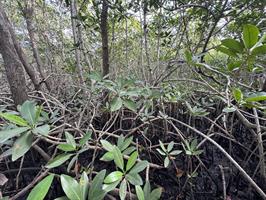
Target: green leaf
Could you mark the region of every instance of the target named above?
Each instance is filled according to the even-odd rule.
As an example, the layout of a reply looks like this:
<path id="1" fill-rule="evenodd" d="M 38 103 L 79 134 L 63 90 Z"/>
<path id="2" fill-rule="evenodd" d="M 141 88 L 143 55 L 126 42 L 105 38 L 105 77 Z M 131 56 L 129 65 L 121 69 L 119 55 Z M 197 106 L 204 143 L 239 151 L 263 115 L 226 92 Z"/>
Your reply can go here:
<path id="1" fill-rule="evenodd" d="M 114 145 L 113 145 L 109 142 L 106 140 L 100 140 L 100 142 L 105 150 L 110 151 L 108 152 L 113 151 L 114 147 Z"/>
<path id="2" fill-rule="evenodd" d="M 104 179 L 104 183 L 108 184 L 111 183 L 118 181 L 121 181 L 123 177 L 123 173 L 120 171 L 115 171 L 111 173 Z"/>
<path id="3" fill-rule="evenodd" d="M 237 88 L 234 88 L 233 91 L 233 95 L 235 99 L 238 103 L 242 101 L 243 99 L 243 94 L 241 90 Z"/>
<path id="4" fill-rule="evenodd" d="M 89 190 L 89 194 L 88 199 L 91 200 L 101 200 L 103 199 L 105 195 L 105 191 L 102 189 L 103 185 L 103 181 L 106 173 L 106 170 L 103 170 L 99 172 L 94 178 L 92 182 Z"/>
<path id="5" fill-rule="evenodd" d="M 167 151 L 163 143 L 159 140 L 159 143 L 161 148 L 164 152 L 168 152 Z"/>
<path id="6" fill-rule="evenodd" d="M 126 175 L 126 179 L 133 185 L 142 185 L 143 183 L 141 176 L 137 173 L 131 173 L 130 171 L 130 173 Z"/>
<path id="7" fill-rule="evenodd" d="M 9 139 L 19 135 L 24 132 L 28 131 L 30 129 L 27 127 L 21 127 L 17 128 L 5 130 L 0 131 L 0 143 L 3 143 Z"/>
<path id="8" fill-rule="evenodd" d="M 252 55 L 265 55 L 266 53 L 266 45 L 263 45 L 259 46 L 253 49 L 252 51 Z"/>
<path id="9" fill-rule="evenodd" d="M 104 184 L 103 187 L 103 189 L 106 193 L 111 191 L 115 189 L 118 184 L 119 184 L 121 180 L 118 180 L 118 181 L 108 184 Z"/>
<path id="10" fill-rule="evenodd" d="M 133 137 L 132 136 L 124 140 L 122 146 L 121 144 L 121 149 L 119 146 L 118 148 L 122 151 L 126 149 L 131 143 L 133 141 Z"/>
<path id="11" fill-rule="evenodd" d="M 148 161 L 141 161 L 137 163 L 130 171 L 130 173 L 138 173 L 144 170 L 148 165 L 149 164 Z"/>
<path id="12" fill-rule="evenodd" d="M 59 154 L 61 155 L 57 155 L 53 160 L 49 161 L 47 165 L 46 164 L 46 168 L 50 169 L 53 168 L 57 167 L 66 162 L 73 154 Z"/>
<path id="13" fill-rule="evenodd" d="M 83 175 L 81 176 L 79 184 L 81 188 L 82 195 L 82 199 L 85 200 L 87 199 L 89 186 L 89 180 L 87 175 L 85 171 L 81 174 Z"/>
<path id="14" fill-rule="evenodd" d="M 110 103 L 111 109 L 110 107 L 111 111 L 112 112 L 117 111 L 118 110 L 122 107 L 123 103 L 122 99 L 119 97 L 115 97 L 115 99 L 114 97 Z"/>
<path id="15" fill-rule="evenodd" d="M 222 45 L 228 48 L 232 51 L 234 51 L 240 53 L 243 51 L 243 47 L 240 42 L 236 41 L 238 40 L 230 39 L 225 39 L 221 41 Z"/>
<path id="16" fill-rule="evenodd" d="M 35 125 L 36 121 L 36 110 L 35 103 L 32 101 L 26 101 L 21 105 L 20 112 L 22 117 L 31 125 Z"/>
<path id="17" fill-rule="evenodd" d="M 81 147 L 82 146 L 85 145 L 87 141 L 91 139 L 92 132 L 90 131 L 89 131 L 80 139 L 79 143 Z"/>
<path id="18" fill-rule="evenodd" d="M 150 199 L 150 196 L 151 188 L 149 180 L 147 180 L 144 186 L 143 193 L 144 191 L 144 196 L 145 198 L 143 199 Z"/>
<path id="19" fill-rule="evenodd" d="M 53 180 L 54 176 L 54 174 L 52 174 L 50 175 L 45 178 L 34 187 L 31 191 L 28 197 L 27 196 L 27 200 L 43 200 L 48 192 Z"/>
<path id="20" fill-rule="evenodd" d="M 138 152 L 136 151 L 133 153 L 132 153 L 127 162 L 126 169 L 126 171 L 130 170 L 134 165 L 136 162 L 138 156 Z"/>
<path id="21" fill-rule="evenodd" d="M 119 192 L 120 200 L 124 200 L 126 197 L 127 187 L 127 183 L 125 178 L 121 183 L 120 185 Z"/>
<path id="22" fill-rule="evenodd" d="M 124 150 L 122 154 L 124 155 L 128 155 L 132 153 L 136 148 L 133 146 L 132 146 L 128 147 L 128 148 Z"/>
<path id="23" fill-rule="evenodd" d="M 12 161 L 14 161 L 23 156 L 30 148 L 32 144 L 33 138 L 33 136 L 31 132 L 27 132 L 27 133 L 22 134 L 15 142 L 12 149 Z"/>
<path id="24" fill-rule="evenodd" d="M 225 47 L 221 46 L 220 46 L 216 48 L 217 50 L 229 56 L 233 57 L 237 57 L 237 54 L 231 50 Z"/>
<path id="25" fill-rule="evenodd" d="M 124 106 L 130 110 L 134 111 L 135 113 L 137 109 L 137 106 L 135 102 L 129 99 L 127 99 L 123 100 L 123 102 Z"/>
<path id="26" fill-rule="evenodd" d="M 254 102 L 265 101 L 266 99 L 266 92 L 256 92 L 258 93 L 254 93 L 246 97 L 245 100 L 247 102 Z"/>
<path id="27" fill-rule="evenodd" d="M 167 152 L 169 152 L 173 149 L 174 143 L 172 140 L 168 145 L 167 148 Z"/>
<path id="28" fill-rule="evenodd" d="M 0 113 L 0 117 L 1 117 L 9 121 L 10 122 L 20 126 L 28 126 L 27 120 L 26 122 L 23 118 L 22 118 L 14 114 L 8 113 Z"/>
<path id="29" fill-rule="evenodd" d="M 50 130 L 50 126 L 47 124 L 40 126 L 34 129 L 33 128 L 33 133 L 36 134 L 40 134 L 46 136 L 49 134 Z"/>
<path id="30" fill-rule="evenodd" d="M 74 200 L 82 200 L 82 194 L 80 186 L 77 181 L 73 178 L 67 175 L 64 175 L 64 174 L 60 176 L 61 184 L 64 192 L 69 199 Z"/>
<path id="31" fill-rule="evenodd" d="M 135 188 L 138 199 L 139 200 L 146 200 L 144 194 L 143 190 L 142 189 L 139 185 L 136 185 Z"/>
<path id="32" fill-rule="evenodd" d="M 240 61 L 231 61 L 229 64 L 228 62 L 227 69 L 232 72 L 233 71 L 237 69 L 241 66 L 242 62 Z"/>
<path id="33" fill-rule="evenodd" d="M 74 165 L 76 162 L 78 158 L 79 154 L 76 154 L 76 155 L 72 157 L 67 166 L 67 172 L 69 173 L 71 169 Z"/>
<path id="34" fill-rule="evenodd" d="M 113 152 L 114 160 L 115 163 L 117 167 L 121 169 L 122 170 L 124 170 L 124 162 L 123 157 L 121 152 L 118 148 L 118 147 L 115 146 L 112 152 Z"/>
<path id="35" fill-rule="evenodd" d="M 74 138 L 69 132 L 65 132 L 65 135 L 67 143 L 71 145 L 75 150 L 76 148 L 76 143 Z"/>
<path id="36" fill-rule="evenodd" d="M 169 156 L 165 157 L 164 162 L 164 166 L 166 169 L 169 165 L 170 161 L 168 157 Z"/>
<path id="37" fill-rule="evenodd" d="M 106 153 L 99 159 L 103 161 L 108 161 L 106 162 L 114 160 L 114 156 L 112 152 L 108 152 Z"/>
<path id="38" fill-rule="evenodd" d="M 185 55 L 186 62 L 190 64 L 190 62 L 191 64 L 193 60 L 192 53 L 188 50 L 186 49 L 184 53 Z"/>
<path id="39" fill-rule="evenodd" d="M 171 152 L 170 155 L 175 156 L 183 152 L 180 150 L 175 150 Z"/>
<path id="40" fill-rule="evenodd" d="M 157 148 L 156 150 L 162 155 L 165 156 L 167 154 L 161 150 L 162 149 Z"/>
<path id="41" fill-rule="evenodd" d="M 250 24 L 246 24 L 245 26 L 244 24 L 243 31 L 243 40 L 246 48 L 250 49 L 251 48 L 258 42 L 259 29 L 255 26 Z"/>
<path id="42" fill-rule="evenodd" d="M 66 143 L 62 144 L 60 144 L 56 147 L 59 149 L 66 152 L 73 151 L 76 149 L 70 144 Z"/>
<path id="43" fill-rule="evenodd" d="M 162 192 L 162 188 L 158 188 L 156 189 L 155 189 L 151 192 L 150 199 L 151 200 L 156 200 L 160 199 Z"/>

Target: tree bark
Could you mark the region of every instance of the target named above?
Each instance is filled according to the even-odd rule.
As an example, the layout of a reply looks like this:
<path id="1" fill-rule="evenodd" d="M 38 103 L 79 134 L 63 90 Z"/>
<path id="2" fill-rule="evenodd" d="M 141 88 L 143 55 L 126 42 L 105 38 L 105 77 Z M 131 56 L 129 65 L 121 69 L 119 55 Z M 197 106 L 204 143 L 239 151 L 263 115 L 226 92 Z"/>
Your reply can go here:
<path id="1" fill-rule="evenodd" d="M 46 78 L 46 76 L 44 72 L 43 73 L 44 66 L 39 53 L 37 44 L 36 43 L 35 30 L 34 32 L 33 19 L 34 9 L 33 0 L 31 3 L 27 0 L 24 8 L 22 8 L 22 12 L 26 21 L 27 29 L 29 34 L 31 45 L 33 51 L 33 55 L 36 61 L 38 70 L 41 78 L 49 92 L 51 89 L 51 87 L 49 82 Z"/>
<path id="2" fill-rule="evenodd" d="M 102 3 L 101 19 L 101 23 L 100 25 L 101 29 L 102 45 L 102 70 L 103 76 L 105 76 L 109 74 L 109 57 L 108 40 L 108 21 L 107 23 L 108 17 L 108 2 L 107 0 L 103 0 Z"/>
<path id="3" fill-rule="evenodd" d="M 28 99 L 26 84 L 26 81 L 23 72 L 23 66 L 17 53 L 16 50 L 11 34 L 9 30 L 8 20 L 1 4 L 0 2 L 0 55 L 1 53 L 4 61 L 4 65 L 8 81 L 12 95 L 15 105 L 17 105 L 21 104 Z"/>
<path id="4" fill-rule="evenodd" d="M 76 2 L 75 0 L 71 0 L 71 17 L 72 27 L 75 50 L 76 66 L 76 67 L 79 79 L 80 84 L 84 86 L 85 86 L 85 84 L 83 76 L 83 71 L 81 63 L 81 57 L 80 46 L 80 42 L 78 36 L 78 32 L 76 20 L 77 14 L 77 7 Z"/>

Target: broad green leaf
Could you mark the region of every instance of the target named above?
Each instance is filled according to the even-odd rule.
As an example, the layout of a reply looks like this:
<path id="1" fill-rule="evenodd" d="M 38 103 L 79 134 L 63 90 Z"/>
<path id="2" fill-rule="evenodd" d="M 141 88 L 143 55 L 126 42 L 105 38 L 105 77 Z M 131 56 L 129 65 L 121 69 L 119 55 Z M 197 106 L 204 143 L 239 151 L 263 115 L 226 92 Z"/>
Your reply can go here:
<path id="1" fill-rule="evenodd" d="M 66 162 L 73 154 L 59 154 L 61 155 L 57 155 L 53 160 L 49 161 L 47 165 L 46 164 L 46 168 L 50 169 L 53 168 L 57 167 Z"/>
<path id="2" fill-rule="evenodd" d="M 174 156 L 179 154 L 183 152 L 180 150 L 175 150 L 171 152 L 170 155 Z"/>
<path id="3" fill-rule="evenodd" d="M 50 126 L 47 124 L 44 125 L 36 127 L 38 128 L 33 129 L 33 133 L 36 134 L 40 134 L 46 136 L 49 134 L 50 130 Z"/>
<path id="4" fill-rule="evenodd" d="M 107 193 L 115 189 L 120 182 L 122 180 L 118 180 L 118 181 L 108 184 L 104 184 L 103 186 L 103 190 Z"/>
<path id="5" fill-rule="evenodd" d="M 74 138 L 70 133 L 66 132 L 65 133 L 66 140 L 68 144 L 72 145 L 72 146 L 75 150 L 76 146 L 76 143 Z"/>
<path id="6" fill-rule="evenodd" d="M 83 175 L 81 176 L 79 184 L 81 188 L 82 195 L 82 199 L 85 200 L 86 200 L 86 199 L 88 195 L 89 184 L 89 180 L 87 175 L 85 171 L 81 174 Z"/>
<path id="7" fill-rule="evenodd" d="M 80 139 L 79 143 L 81 146 L 85 145 L 87 141 L 91 139 L 92 132 L 90 131 L 89 131 Z"/>
<path id="8" fill-rule="evenodd" d="M 255 26 L 250 24 L 246 24 L 245 26 L 244 24 L 243 31 L 243 40 L 246 48 L 250 49 L 251 48 L 258 42 L 259 29 Z"/>
<path id="9" fill-rule="evenodd" d="M 10 122 L 20 126 L 28 126 L 27 120 L 26 122 L 22 117 L 21 119 L 21 117 L 14 114 L 6 113 L 0 113 L 0 117 L 1 117 L 9 121 Z"/>
<path id="10" fill-rule="evenodd" d="M 32 101 L 26 101 L 21 105 L 20 110 L 21 115 L 30 125 L 34 125 L 36 122 L 36 110 L 35 103 Z"/>
<path id="11" fill-rule="evenodd" d="M 141 161 L 137 163 L 130 171 L 130 173 L 138 173 L 144 170 L 148 165 L 149 164 L 148 161 Z"/>
<path id="12" fill-rule="evenodd" d="M 186 49 L 184 53 L 185 55 L 186 62 L 190 64 L 191 62 L 192 64 L 192 59 L 193 61 L 192 57 L 193 59 L 192 54 L 189 50 Z"/>
<path id="13" fill-rule="evenodd" d="M 241 102 L 243 99 L 243 94 L 240 89 L 236 88 L 234 88 L 233 91 L 233 95 L 235 99 L 237 102 Z"/>
<path id="14" fill-rule="evenodd" d="M 132 135 L 131 137 L 125 139 L 122 145 L 121 144 L 121 148 L 117 147 L 122 151 L 123 151 L 130 145 L 133 140 L 133 139 Z"/>
<path id="15" fill-rule="evenodd" d="M 229 63 L 228 62 L 227 69 L 232 72 L 233 71 L 236 69 L 237 69 L 241 66 L 242 62 L 243 61 L 233 61 Z"/>
<path id="16" fill-rule="evenodd" d="M 152 191 L 150 196 L 150 200 L 159 200 L 161 196 L 162 192 L 162 188 L 158 188 L 156 189 L 155 189 Z"/>
<path id="17" fill-rule="evenodd" d="M 168 152 L 167 151 L 163 143 L 159 140 L 159 143 L 161 148 L 164 152 Z"/>
<path id="18" fill-rule="evenodd" d="M 138 156 L 138 152 L 136 151 L 133 153 L 132 153 L 127 162 L 126 169 L 126 171 L 130 170 L 134 165 L 136 162 Z"/>
<path id="19" fill-rule="evenodd" d="M 68 174 L 76 162 L 78 158 L 79 154 L 75 154 L 77 155 L 73 156 L 68 164 L 67 169 Z"/>
<path id="20" fill-rule="evenodd" d="M 118 148 L 118 147 L 115 146 L 112 152 L 114 157 L 114 161 L 117 167 L 121 169 L 122 170 L 124 170 L 124 160 L 121 152 Z"/>
<path id="21" fill-rule="evenodd" d="M 16 128 L 5 130 L 0 131 L 0 143 L 3 143 L 9 139 L 19 135 L 24 132 L 28 131 L 30 129 L 27 127 L 18 127 L 20 128 Z"/>
<path id="22" fill-rule="evenodd" d="M 234 51 L 240 53 L 243 51 L 243 47 L 240 42 L 234 39 L 225 39 L 221 41 L 222 45 L 228 48 L 232 51 Z"/>
<path id="23" fill-rule="evenodd" d="M 266 99 L 266 92 L 258 92 L 253 94 L 252 94 L 246 97 L 245 100 L 247 102 L 252 102 L 265 101 Z"/>
<path id="24" fill-rule="evenodd" d="M 22 134 L 15 142 L 12 149 L 12 161 L 14 161 L 23 156 L 30 148 L 32 144 L 33 138 L 33 136 L 31 132 L 27 132 L 27 133 Z"/>
<path id="25" fill-rule="evenodd" d="M 265 55 L 266 53 L 266 45 L 263 45 L 259 46 L 253 49 L 252 51 L 252 55 Z"/>
<path id="26" fill-rule="evenodd" d="M 28 197 L 27 196 L 27 200 L 43 200 L 48 192 L 49 189 L 52 183 L 54 176 L 54 174 L 52 174 L 46 177 L 33 188 L 30 193 Z"/>
<path id="27" fill-rule="evenodd" d="M 237 57 L 237 54 L 231 50 L 225 47 L 221 46 L 220 46 L 216 48 L 217 50 L 229 56 L 233 57 Z"/>
<path id="28" fill-rule="evenodd" d="M 151 188 L 149 180 L 147 180 L 144 186 L 143 190 L 145 199 L 150 199 L 150 196 Z"/>
<path id="29" fill-rule="evenodd" d="M 125 200 L 126 196 L 127 188 L 127 183 L 125 178 L 121 183 L 120 185 L 119 192 L 120 200 Z"/>
<path id="30" fill-rule="evenodd" d="M 165 156 L 167 154 L 161 150 L 162 149 L 157 148 L 156 150 L 162 155 Z"/>
<path id="31" fill-rule="evenodd" d="M 113 151 L 114 147 L 111 143 L 106 140 L 100 140 L 100 142 L 105 150 L 110 151 L 108 152 Z"/>
<path id="32" fill-rule="evenodd" d="M 123 100 L 123 102 L 124 106 L 130 110 L 134 111 L 135 113 L 137 109 L 137 106 L 135 102 L 129 99 L 127 99 Z"/>
<path id="33" fill-rule="evenodd" d="M 67 175 L 61 175 L 60 178 L 62 187 L 64 192 L 69 199 L 74 200 L 83 200 L 82 197 L 82 195 L 81 188 L 77 181 L 73 178 Z"/>
<path id="34" fill-rule="evenodd" d="M 112 112 L 117 111 L 118 110 L 122 107 L 123 103 L 122 99 L 119 97 L 115 97 L 115 99 L 114 97 L 110 103 L 111 109 L 110 107 L 111 111 Z"/>
<path id="35" fill-rule="evenodd" d="M 92 182 L 89 190 L 89 194 L 88 199 L 91 200 L 101 200 L 103 199 L 105 195 L 105 191 L 102 189 L 103 185 L 103 181 L 106 173 L 106 170 L 103 170 L 99 172 L 94 178 Z"/>
<path id="36" fill-rule="evenodd" d="M 56 147 L 59 149 L 66 152 L 72 151 L 76 150 L 75 149 L 72 145 L 67 143 L 62 143 L 64 144 L 60 144 Z"/>
<path id="37" fill-rule="evenodd" d="M 133 146 L 132 146 L 128 147 L 128 148 L 124 150 L 122 154 L 125 155 L 129 155 L 130 154 L 134 151 L 135 151 L 136 148 Z"/>
<path id="38" fill-rule="evenodd" d="M 144 194 L 143 190 L 142 189 L 139 185 L 136 185 L 135 188 L 138 199 L 139 200 L 146 200 Z"/>
<path id="39" fill-rule="evenodd" d="M 108 152 L 106 153 L 99 159 L 103 161 L 108 161 L 106 162 L 114 160 L 114 156 L 112 152 Z"/>
<path id="40" fill-rule="evenodd" d="M 197 143 L 197 139 L 193 139 L 191 143 L 191 150 L 195 150 L 197 146 L 198 142 Z"/>
<path id="41" fill-rule="evenodd" d="M 174 143 L 172 140 L 168 145 L 167 148 L 167 152 L 169 152 L 173 149 Z"/>
<path id="42" fill-rule="evenodd" d="M 164 162 L 164 166 L 166 169 L 169 165 L 170 161 L 168 155 L 167 157 L 165 157 Z"/>
<path id="43" fill-rule="evenodd" d="M 125 138 L 123 135 L 120 135 L 117 141 L 117 146 L 121 151 L 121 148 L 124 142 Z"/>
<path id="44" fill-rule="evenodd" d="M 112 183 L 117 181 L 121 181 L 123 177 L 123 173 L 120 171 L 115 171 L 111 173 L 104 179 L 104 183 L 107 184 Z"/>
<path id="45" fill-rule="evenodd" d="M 143 183 L 141 176 L 137 173 L 131 173 L 130 171 L 130 173 L 126 175 L 126 179 L 133 185 L 142 185 Z"/>

